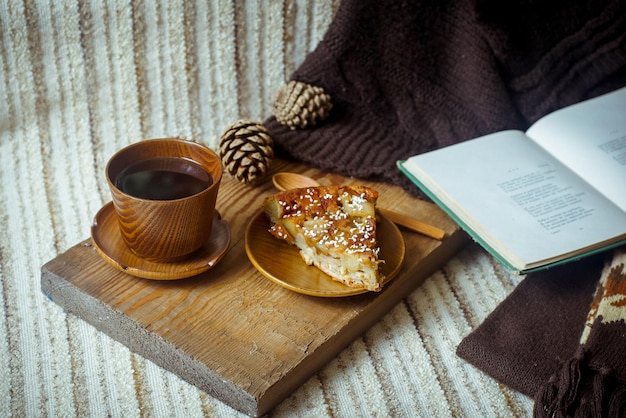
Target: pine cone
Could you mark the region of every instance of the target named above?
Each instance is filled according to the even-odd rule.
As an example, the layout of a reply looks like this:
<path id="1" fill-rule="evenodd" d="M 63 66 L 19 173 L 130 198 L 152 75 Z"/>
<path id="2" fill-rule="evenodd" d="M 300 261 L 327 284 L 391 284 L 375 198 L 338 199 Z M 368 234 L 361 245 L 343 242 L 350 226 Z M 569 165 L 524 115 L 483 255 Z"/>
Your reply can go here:
<path id="1" fill-rule="evenodd" d="M 279 89 L 273 105 L 274 114 L 278 122 L 288 126 L 292 129 L 312 127 L 327 118 L 333 106 L 330 95 L 326 94 L 322 88 L 297 81 L 291 81 Z"/>
<path id="2" fill-rule="evenodd" d="M 245 183 L 252 184 L 261 179 L 265 174 L 272 161 L 274 155 L 273 150 L 273 140 L 265 126 L 260 123 L 245 120 L 234 123 L 225 130 L 220 139 L 219 148 L 219 155 L 226 170 L 238 180 Z"/>

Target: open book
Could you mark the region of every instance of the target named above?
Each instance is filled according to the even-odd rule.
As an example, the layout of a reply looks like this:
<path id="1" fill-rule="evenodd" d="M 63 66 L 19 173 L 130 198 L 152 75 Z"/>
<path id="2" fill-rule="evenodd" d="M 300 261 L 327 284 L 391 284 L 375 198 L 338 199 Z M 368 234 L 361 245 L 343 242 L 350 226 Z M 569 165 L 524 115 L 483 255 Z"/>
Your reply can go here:
<path id="1" fill-rule="evenodd" d="M 620 245 L 626 242 L 626 87 L 616 91 L 554 112 L 542 118 L 526 131 L 504 131 L 492 134 L 412 157 L 398 163 L 399 168 L 488 251 L 510 268 L 521 273 L 525 273 Z"/>

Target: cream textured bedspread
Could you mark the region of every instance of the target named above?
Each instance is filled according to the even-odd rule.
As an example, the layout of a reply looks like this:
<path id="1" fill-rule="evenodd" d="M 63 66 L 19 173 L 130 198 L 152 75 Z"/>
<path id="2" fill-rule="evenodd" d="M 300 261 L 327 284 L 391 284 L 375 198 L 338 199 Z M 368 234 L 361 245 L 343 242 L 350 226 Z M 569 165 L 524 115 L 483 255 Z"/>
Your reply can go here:
<path id="1" fill-rule="evenodd" d="M 107 159 L 119 148 L 141 139 L 169 136 L 191 137 L 215 148 L 221 133 L 228 124 L 244 117 L 262 121 L 270 115 L 274 93 L 320 40 L 333 16 L 338 1 L 261 1 L 76 1 L 10 0 L 0 2 L 0 249 L 0 416 L 155 416 L 159 417 L 236 416 L 238 412 L 129 350 L 45 298 L 40 289 L 40 267 L 89 235 L 93 215 L 110 199 L 103 172 Z M 512 291 L 521 278 L 510 274 L 477 247 L 471 245 L 436 273 L 273 411 L 273 416 L 460 416 L 530 416 L 533 401 L 499 384 L 455 355 L 456 346 Z"/>

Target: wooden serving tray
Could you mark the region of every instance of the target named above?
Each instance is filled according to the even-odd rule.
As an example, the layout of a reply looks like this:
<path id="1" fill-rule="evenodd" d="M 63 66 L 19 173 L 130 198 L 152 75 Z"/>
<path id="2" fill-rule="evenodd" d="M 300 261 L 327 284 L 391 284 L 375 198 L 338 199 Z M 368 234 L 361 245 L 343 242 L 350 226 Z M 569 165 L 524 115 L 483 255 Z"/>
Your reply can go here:
<path id="1" fill-rule="evenodd" d="M 242 184 L 224 175 L 216 207 L 232 229 L 230 247 L 222 260 L 213 268 L 197 276 L 180 280 L 162 281 L 137 278 L 112 267 L 96 251 L 89 237 L 42 266 L 41 291 L 66 311 L 79 317 L 136 352 L 238 410 L 252 416 L 264 414 L 286 397 L 408 294 L 458 251 L 468 238 L 435 204 L 413 198 L 397 187 L 384 184 L 362 182 L 324 173 L 298 164 L 275 160 L 267 180 L 254 187 Z M 259 210 L 264 196 L 276 192 L 269 177 L 277 171 L 301 172 L 316 178 L 321 184 L 358 183 L 373 186 L 380 192 L 379 206 L 400 211 L 444 229 L 448 234 L 441 242 L 401 228 L 406 247 L 406 256 L 400 272 L 381 292 L 336 298 L 315 297 L 293 292 L 278 285 L 261 275 L 248 260 L 244 246 L 245 229 Z"/>

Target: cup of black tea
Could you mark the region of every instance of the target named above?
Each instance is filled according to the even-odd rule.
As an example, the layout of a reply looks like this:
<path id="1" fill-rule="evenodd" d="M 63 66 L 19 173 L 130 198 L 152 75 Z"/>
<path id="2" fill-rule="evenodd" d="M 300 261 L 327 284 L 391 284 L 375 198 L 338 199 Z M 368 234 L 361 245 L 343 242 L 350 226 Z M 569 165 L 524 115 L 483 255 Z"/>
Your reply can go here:
<path id="1" fill-rule="evenodd" d="M 132 144 L 118 151 L 109 161 L 106 168 L 106 176 L 112 195 L 122 237 L 129 248 L 138 256 L 152 261 L 171 262 L 183 259 L 204 245 L 210 236 L 217 195 L 222 175 L 222 166 L 220 158 L 212 150 L 196 142 L 180 139 L 165 138 L 145 140 Z"/>

